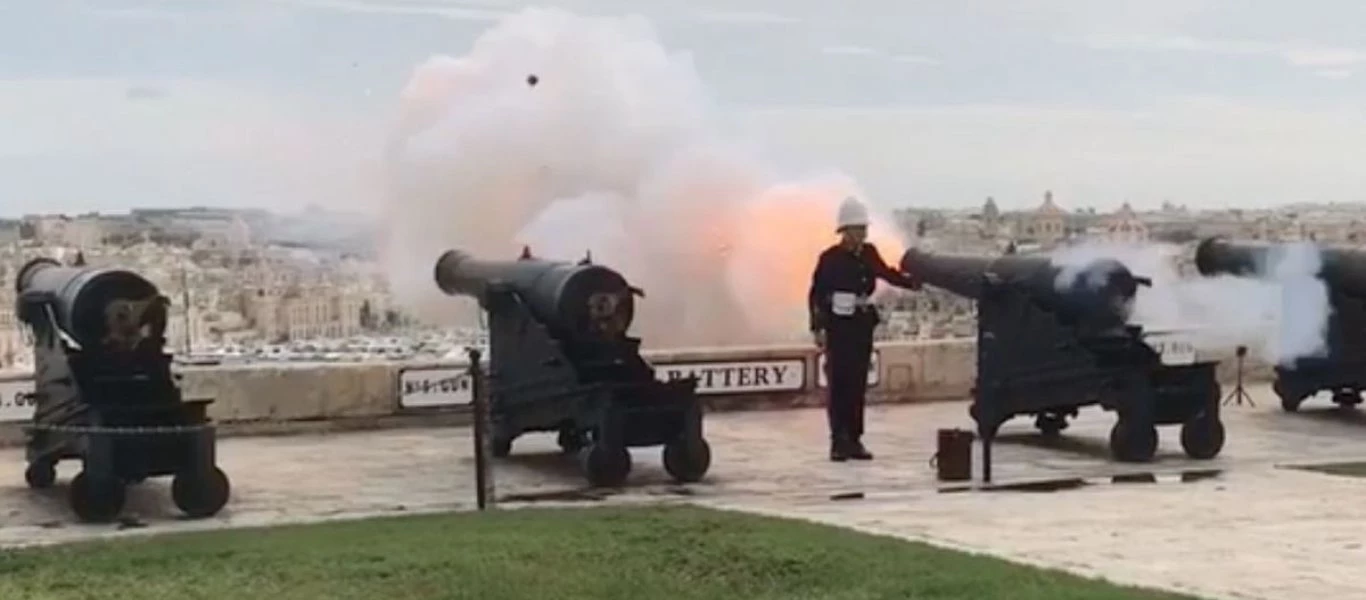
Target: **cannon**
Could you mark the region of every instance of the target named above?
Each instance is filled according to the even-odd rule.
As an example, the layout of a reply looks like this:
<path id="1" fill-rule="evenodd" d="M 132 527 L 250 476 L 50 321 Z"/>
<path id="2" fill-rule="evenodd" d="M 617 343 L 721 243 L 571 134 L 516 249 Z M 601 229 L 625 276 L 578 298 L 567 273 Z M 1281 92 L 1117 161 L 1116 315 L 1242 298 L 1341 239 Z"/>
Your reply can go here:
<path id="1" fill-rule="evenodd" d="M 525 432 L 557 432 L 562 451 L 577 454 L 584 477 L 594 486 L 611 487 L 624 483 L 633 465 L 628 447 L 661 446 L 664 469 L 679 483 L 700 481 L 710 466 L 711 453 L 702 431 L 702 410 L 695 376 L 660 381 L 654 368 L 640 354 L 640 339 L 629 336 L 637 298 L 645 295 L 616 271 L 585 259 L 576 263 L 536 259 L 526 249 L 518 260 L 482 261 L 454 249 L 441 255 L 435 266 L 436 285 L 446 294 L 474 297 L 488 317 L 489 347 L 489 413 L 493 456 L 508 457 L 515 439 Z"/>
<path id="2" fill-rule="evenodd" d="M 46 257 L 28 261 L 18 273 L 16 311 L 19 321 L 31 331 L 34 350 L 34 390 L 29 400 L 35 411 L 26 428 L 26 483 L 36 490 L 54 485 L 61 460 L 80 459 L 82 468 L 69 485 L 69 504 L 81 520 L 102 523 L 117 518 L 123 509 L 126 486 L 150 477 L 172 475 L 171 495 L 177 507 L 192 519 L 213 516 L 227 503 L 230 491 L 229 479 L 215 463 L 216 434 L 205 413 L 210 400 L 185 400 L 171 369 L 172 357 L 164 351 L 168 301 L 151 282 L 128 270 L 63 265 Z"/>
<path id="3" fill-rule="evenodd" d="M 1180 442 L 1188 457 L 1210 460 L 1222 450 L 1225 435 L 1219 412 L 1221 391 L 1216 376 L 1217 362 L 1197 362 L 1193 352 L 1159 352 L 1154 334 L 1128 323 L 1136 292 L 1151 281 L 1133 274 L 1116 260 L 1101 259 L 1077 266 L 1058 266 L 1045 257 L 1022 255 L 991 257 L 943 255 L 912 249 L 904 254 L 901 267 L 926 283 L 974 300 L 978 311 L 977 370 L 970 413 L 983 440 L 984 462 L 989 480 L 990 444 L 1002 424 L 1018 415 L 1035 415 L 1035 425 L 1045 436 L 1056 437 L 1083 406 L 1096 405 L 1118 414 L 1108 439 L 1112 457 L 1123 462 L 1151 461 L 1158 445 L 1157 425 L 1182 424 Z"/>
<path id="4" fill-rule="evenodd" d="M 1316 355 L 1299 357 L 1274 367 L 1275 375 L 1273 390 L 1280 399 L 1283 410 L 1295 413 L 1305 400 L 1322 391 L 1331 391 L 1333 402 L 1346 408 L 1362 403 L 1361 393 L 1366 387 L 1366 252 L 1315 245 L 1306 247 L 1317 253 L 1316 272 L 1301 275 L 1317 277 L 1326 286 L 1330 310 L 1325 337 L 1325 351 Z M 1290 245 L 1259 242 L 1235 242 L 1221 236 L 1203 239 L 1197 246 L 1195 257 L 1196 270 L 1203 276 L 1229 275 L 1272 279 L 1280 259 L 1289 258 Z"/>

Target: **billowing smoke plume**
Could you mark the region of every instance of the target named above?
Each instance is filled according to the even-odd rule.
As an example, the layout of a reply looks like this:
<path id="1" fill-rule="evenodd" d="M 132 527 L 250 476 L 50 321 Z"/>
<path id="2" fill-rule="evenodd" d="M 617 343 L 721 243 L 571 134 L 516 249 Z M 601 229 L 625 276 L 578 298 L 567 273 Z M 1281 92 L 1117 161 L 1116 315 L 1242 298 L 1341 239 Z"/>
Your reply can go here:
<path id="1" fill-rule="evenodd" d="M 1057 250 L 1051 258 L 1056 265 L 1075 266 L 1103 258 L 1119 260 L 1136 276 L 1151 278 L 1152 286 L 1138 289 L 1130 321 L 1150 332 L 1179 331 L 1201 351 L 1224 352 L 1243 346 L 1269 364 L 1287 364 L 1298 358 L 1322 354 L 1326 347 L 1326 329 L 1331 312 L 1326 285 L 1318 278 L 1320 255 L 1311 244 L 1291 244 L 1277 247 L 1255 277 L 1218 276 L 1212 277 L 1183 276 L 1178 266 L 1183 250 L 1178 246 L 1161 244 L 1139 245 L 1089 244 Z"/>
<path id="2" fill-rule="evenodd" d="M 432 265 L 443 249 L 458 248 L 484 258 L 516 258 L 524 243 L 539 257 L 576 261 L 591 251 L 593 261 L 616 268 L 645 292 L 634 331 L 653 346 L 764 343 L 788 339 L 805 331 L 805 295 L 817 254 L 833 241 L 835 209 L 846 195 L 861 195 L 856 183 L 837 174 L 793 178 L 753 148 L 720 132 L 703 86 L 687 55 L 666 52 L 648 23 L 637 18 L 585 18 L 554 10 L 527 10 L 501 22 L 478 38 L 463 58 L 436 56 L 417 68 L 401 97 L 401 118 L 387 151 L 391 176 L 382 254 L 397 300 L 422 319 L 456 325 L 469 314 L 469 305 L 439 294 L 432 280 Z M 905 245 L 887 219 L 875 212 L 871 238 L 891 261 Z"/>

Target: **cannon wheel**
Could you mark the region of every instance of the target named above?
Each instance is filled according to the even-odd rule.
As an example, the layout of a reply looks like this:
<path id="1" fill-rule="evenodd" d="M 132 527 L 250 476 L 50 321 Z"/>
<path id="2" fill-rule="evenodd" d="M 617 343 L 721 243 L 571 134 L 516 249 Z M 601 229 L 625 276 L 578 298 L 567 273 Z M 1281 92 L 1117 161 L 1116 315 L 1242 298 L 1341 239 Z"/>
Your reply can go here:
<path id="1" fill-rule="evenodd" d="M 1201 460 L 1207 460 L 1216 457 L 1220 452 L 1225 442 L 1225 430 L 1220 419 L 1205 412 L 1183 424 L 1180 433 L 1180 441 L 1183 449 L 1190 458 Z"/>
<path id="2" fill-rule="evenodd" d="M 711 462 L 711 453 L 709 445 L 703 438 L 696 438 L 676 440 L 665 445 L 662 452 L 662 461 L 666 471 L 679 483 L 692 483 L 701 480 L 708 470 Z"/>
<path id="3" fill-rule="evenodd" d="M 1158 433 L 1156 427 L 1150 422 L 1140 423 L 1137 419 L 1120 417 L 1112 428 L 1109 440 L 1110 449 L 1113 457 L 1120 462 L 1147 462 L 1154 457 L 1158 443 Z"/>
<path id="4" fill-rule="evenodd" d="M 73 510 L 82 521 L 96 523 L 111 521 L 121 513 L 126 499 L 124 483 L 115 478 L 94 476 L 82 470 L 71 482 L 69 493 L 70 504 Z"/>
<path id="5" fill-rule="evenodd" d="M 632 469 L 632 461 L 630 453 L 625 446 L 595 443 L 581 450 L 580 460 L 582 469 L 585 476 L 593 487 L 616 487 L 621 485 L 626 479 Z"/>
<path id="6" fill-rule="evenodd" d="M 1306 397 L 1290 395 L 1284 387 L 1279 379 L 1272 383 L 1273 392 L 1279 397 L 1283 411 L 1288 412 L 1297 412 Z"/>
<path id="7" fill-rule="evenodd" d="M 177 474 L 172 481 L 172 498 L 176 506 L 190 518 L 205 518 L 217 514 L 226 504 L 230 495 L 230 483 L 225 473 L 219 468 L 215 466 L 206 471 L 185 471 Z"/>
<path id="8" fill-rule="evenodd" d="M 28 486 L 32 489 L 45 489 L 50 487 L 55 483 L 57 475 L 55 466 L 52 462 L 45 460 L 37 460 L 29 463 L 25 471 L 25 480 Z"/>

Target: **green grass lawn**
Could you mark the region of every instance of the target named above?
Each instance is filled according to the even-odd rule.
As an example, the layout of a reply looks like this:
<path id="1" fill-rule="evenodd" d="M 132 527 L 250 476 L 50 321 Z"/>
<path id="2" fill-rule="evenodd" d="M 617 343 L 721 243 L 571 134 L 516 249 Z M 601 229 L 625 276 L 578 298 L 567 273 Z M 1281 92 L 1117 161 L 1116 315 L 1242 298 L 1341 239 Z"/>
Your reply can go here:
<path id="1" fill-rule="evenodd" d="M 387 518 L 330 524 L 169 535 L 0 553 L 0 599 L 118 599 L 141 600 L 250 599 L 400 600 L 405 599 L 664 600 L 836 599 L 1089 600 L 1177 598 L 1181 596 L 1138 590 L 907 542 L 808 523 L 691 508 L 589 508 Z"/>

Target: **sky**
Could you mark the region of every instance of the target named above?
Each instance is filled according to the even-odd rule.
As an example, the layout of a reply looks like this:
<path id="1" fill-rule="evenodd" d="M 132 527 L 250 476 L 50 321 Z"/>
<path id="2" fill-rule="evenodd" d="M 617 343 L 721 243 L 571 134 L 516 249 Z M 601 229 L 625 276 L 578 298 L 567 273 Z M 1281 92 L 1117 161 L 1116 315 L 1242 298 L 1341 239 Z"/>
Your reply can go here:
<path id="1" fill-rule="evenodd" d="M 671 50 L 689 52 L 715 99 L 735 122 L 787 160 L 839 168 L 855 176 L 880 206 L 977 207 L 990 195 L 1004 208 L 1033 208 L 1049 189 L 1063 207 L 1153 207 L 1167 201 L 1198 208 L 1259 207 L 1291 202 L 1358 202 L 1366 200 L 1366 2 L 1318 0 L 1309 5 L 1267 0 L 1007 0 L 815 2 L 811 0 L 575 0 L 541 3 L 586 14 L 646 16 Z M 416 66 L 436 54 L 461 55 L 480 33 L 523 4 L 498 0 L 13 0 L 0 7 L 0 214 L 123 210 L 132 207 L 203 205 L 292 209 L 312 205 L 363 209 L 373 206 L 375 164 L 401 88 Z"/>

